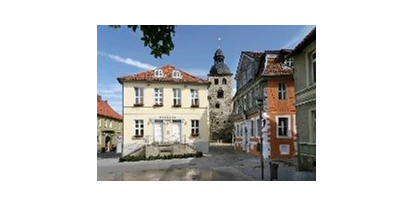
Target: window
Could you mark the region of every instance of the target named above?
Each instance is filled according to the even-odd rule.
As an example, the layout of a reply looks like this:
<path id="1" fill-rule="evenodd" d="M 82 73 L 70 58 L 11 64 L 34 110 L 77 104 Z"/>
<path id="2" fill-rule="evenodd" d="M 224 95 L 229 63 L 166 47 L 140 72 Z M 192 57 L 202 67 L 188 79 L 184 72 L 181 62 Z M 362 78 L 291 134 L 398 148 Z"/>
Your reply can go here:
<path id="1" fill-rule="evenodd" d="M 164 75 L 163 71 L 160 69 L 158 69 L 154 71 L 154 76 L 157 77 L 161 77 L 161 79 Z"/>
<path id="2" fill-rule="evenodd" d="M 199 120 L 191 120 L 191 130 L 192 136 L 198 136 L 199 134 Z"/>
<path id="3" fill-rule="evenodd" d="M 109 127 L 112 128 L 113 124 L 112 120 L 111 122 L 110 120 Z"/>
<path id="4" fill-rule="evenodd" d="M 288 152 L 290 151 L 289 148 L 289 144 L 280 144 L 279 146 L 280 154 L 283 155 L 287 155 L 291 154 Z"/>
<path id="5" fill-rule="evenodd" d="M 239 137 L 239 124 L 236 124 L 236 137 Z"/>
<path id="6" fill-rule="evenodd" d="M 256 119 L 256 137 L 259 137 L 260 136 L 259 132 L 260 134 L 259 130 L 261 130 L 261 128 L 260 119 L 258 119 L 260 118 Z"/>
<path id="7" fill-rule="evenodd" d="M 144 121 L 142 120 L 135 120 L 135 136 L 138 137 L 142 137 L 144 134 Z"/>
<path id="8" fill-rule="evenodd" d="M 155 105 L 163 105 L 163 88 L 154 88 L 154 97 Z"/>
<path id="9" fill-rule="evenodd" d="M 217 98 L 223 98 L 224 96 L 224 90 L 223 92 L 222 88 L 220 88 L 217 93 Z"/>
<path id="10" fill-rule="evenodd" d="M 104 123 L 104 127 L 107 127 L 108 125 L 107 120 L 105 120 Z"/>
<path id="11" fill-rule="evenodd" d="M 314 53 L 313 52 L 311 56 L 312 66 L 312 82 L 315 83 L 316 83 L 316 51 Z"/>
<path id="12" fill-rule="evenodd" d="M 292 67 L 294 63 L 293 60 L 293 58 L 289 58 L 284 60 L 284 64 L 290 67 Z"/>
<path id="13" fill-rule="evenodd" d="M 217 85 L 219 84 L 219 79 L 215 78 L 217 79 L 214 79 L 214 84 Z"/>
<path id="14" fill-rule="evenodd" d="M 278 99 L 281 100 L 285 100 L 287 99 L 286 90 L 286 85 L 288 84 L 284 83 L 279 83 L 278 92 Z"/>
<path id="15" fill-rule="evenodd" d="M 226 85 L 227 83 L 227 81 L 224 77 L 222 80 L 222 84 Z"/>
<path id="16" fill-rule="evenodd" d="M 277 124 L 277 138 L 290 138 L 290 120 L 289 116 L 276 116 Z"/>
<path id="17" fill-rule="evenodd" d="M 192 89 L 190 90 L 191 96 L 191 106 L 198 106 L 199 104 L 198 90 L 194 89 Z"/>
<path id="18" fill-rule="evenodd" d="M 247 106 L 246 104 L 247 100 L 247 96 L 245 94 L 243 104 L 243 110 L 246 110 Z"/>
<path id="19" fill-rule="evenodd" d="M 140 88 L 136 87 L 135 90 L 135 104 L 142 105 L 143 103 L 143 88 Z"/>
<path id="20" fill-rule="evenodd" d="M 176 78 L 181 79 L 182 77 L 181 73 L 177 70 L 175 70 L 175 72 L 174 70 L 172 74 L 173 78 Z"/>
<path id="21" fill-rule="evenodd" d="M 102 120 L 100 118 L 98 121 L 98 126 L 101 127 L 102 125 Z"/>
<path id="22" fill-rule="evenodd" d="M 181 89 L 173 89 L 173 106 L 181 106 Z"/>
<path id="23" fill-rule="evenodd" d="M 97 144 L 100 144 L 99 133 L 97 136 Z"/>
<path id="24" fill-rule="evenodd" d="M 220 108 L 220 104 L 218 103 L 216 103 L 215 106 L 215 108 Z"/>
<path id="25" fill-rule="evenodd" d="M 254 135 L 254 121 L 252 120 L 250 120 L 250 137 L 253 137 Z"/>
<path id="26" fill-rule="evenodd" d="M 316 110 L 312 110 L 311 113 L 311 127 L 312 131 L 311 129 L 312 137 L 310 138 L 312 138 L 311 142 L 316 143 Z"/>

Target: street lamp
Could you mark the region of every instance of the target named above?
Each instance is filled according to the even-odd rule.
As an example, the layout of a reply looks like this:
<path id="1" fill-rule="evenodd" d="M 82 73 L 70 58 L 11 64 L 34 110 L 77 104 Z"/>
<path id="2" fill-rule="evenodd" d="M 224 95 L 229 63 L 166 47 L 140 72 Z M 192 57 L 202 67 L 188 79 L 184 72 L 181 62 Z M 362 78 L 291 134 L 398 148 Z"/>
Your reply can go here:
<path id="1" fill-rule="evenodd" d="M 261 167 L 261 179 L 264 180 L 264 169 L 263 152 L 263 145 L 262 128 L 262 113 L 263 99 L 260 98 L 256 100 L 256 102 L 259 107 L 259 112 L 260 128 L 259 132 L 260 136 L 260 140 L 259 147 L 260 145 L 259 152 L 260 150 Z"/>

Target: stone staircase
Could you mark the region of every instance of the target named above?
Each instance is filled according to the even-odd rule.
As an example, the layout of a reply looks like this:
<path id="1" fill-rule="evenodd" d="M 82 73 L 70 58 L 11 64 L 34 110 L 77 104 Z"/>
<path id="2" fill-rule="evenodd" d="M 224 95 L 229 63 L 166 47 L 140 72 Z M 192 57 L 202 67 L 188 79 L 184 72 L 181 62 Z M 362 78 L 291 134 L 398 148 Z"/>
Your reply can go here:
<path id="1" fill-rule="evenodd" d="M 196 151 L 195 149 L 186 144 L 172 143 L 158 143 L 160 144 L 156 144 L 145 146 L 145 157 L 161 155 L 159 156 L 172 155 L 176 155 L 190 153 L 195 153 Z"/>

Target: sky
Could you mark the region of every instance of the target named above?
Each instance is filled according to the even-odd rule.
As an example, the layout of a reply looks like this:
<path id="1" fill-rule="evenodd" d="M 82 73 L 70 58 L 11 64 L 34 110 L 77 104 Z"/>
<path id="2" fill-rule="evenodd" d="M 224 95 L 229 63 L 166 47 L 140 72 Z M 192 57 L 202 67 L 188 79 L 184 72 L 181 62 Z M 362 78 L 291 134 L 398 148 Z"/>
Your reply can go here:
<path id="1" fill-rule="evenodd" d="M 109 105 L 120 114 L 122 114 L 122 86 L 117 82 L 117 77 L 139 73 L 169 64 L 198 77 L 205 79 L 211 67 L 214 63 L 213 56 L 219 46 L 223 50 L 225 57 L 225 61 L 234 75 L 236 71 L 239 59 L 242 51 L 254 51 L 275 50 L 285 48 L 293 48 L 310 32 L 314 25 L 263 25 L 242 26 L 244 25 L 230 26 L 221 25 L 217 26 L 188 26 L 180 25 L 176 26 L 175 33 L 173 40 L 175 47 L 169 56 L 165 55 L 161 58 L 157 59 L 149 53 L 152 51 L 144 45 L 140 39 L 142 36 L 141 32 L 138 28 L 136 33 L 125 27 L 118 29 L 109 28 L 108 26 L 101 25 L 97 27 L 97 94 L 101 95 L 104 100 L 108 100 Z M 233 78 L 233 92 L 235 92 L 236 82 Z"/>

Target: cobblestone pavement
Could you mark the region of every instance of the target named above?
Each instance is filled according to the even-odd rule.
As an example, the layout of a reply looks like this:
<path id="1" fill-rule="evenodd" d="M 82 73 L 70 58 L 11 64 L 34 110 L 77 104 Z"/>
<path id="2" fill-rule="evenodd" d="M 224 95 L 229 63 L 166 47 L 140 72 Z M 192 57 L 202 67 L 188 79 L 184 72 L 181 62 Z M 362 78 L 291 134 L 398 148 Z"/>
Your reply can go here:
<path id="1" fill-rule="evenodd" d="M 260 159 L 244 152 L 234 150 L 232 146 L 227 144 L 217 144 L 210 145 L 210 152 L 199 158 L 176 159 L 168 160 L 161 160 L 134 162 L 129 162 L 119 163 L 117 158 L 102 159 L 98 159 L 97 170 L 97 176 L 98 180 L 197 180 L 204 181 L 208 180 L 231 181 L 257 181 L 261 180 L 261 170 Z M 293 167 L 280 166 L 278 172 L 278 180 L 316 180 L 316 175 L 313 173 L 296 172 Z M 264 180 L 270 180 L 269 160 L 264 160 Z"/>

